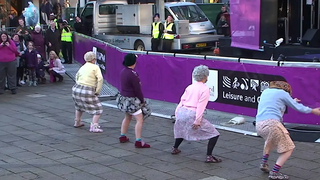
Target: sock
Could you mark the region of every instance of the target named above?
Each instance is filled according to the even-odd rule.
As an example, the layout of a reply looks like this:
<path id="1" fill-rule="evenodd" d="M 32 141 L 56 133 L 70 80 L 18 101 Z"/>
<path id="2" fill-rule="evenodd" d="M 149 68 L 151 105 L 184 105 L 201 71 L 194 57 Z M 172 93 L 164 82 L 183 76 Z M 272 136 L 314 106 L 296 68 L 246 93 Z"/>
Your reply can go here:
<path id="1" fill-rule="evenodd" d="M 141 138 L 136 138 L 136 141 L 141 141 Z"/>
<path id="2" fill-rule="evenodd" d="M 280 165 L 275 164 L 272 170 L 272 172 L 277 173 L 278 173 L 281 167 Z"/>
<path id="3" fill-rule="evenodd" d="M 120 137 L 124 137 L 126 135 L 122 133 L 121 133 Z"/>
<path id="4" fill-rule="evenodd" d="M 264 156 L 263 154 L 262 163 L 267 163 L 269 155 L 270 154 L 265 154 Z"/>

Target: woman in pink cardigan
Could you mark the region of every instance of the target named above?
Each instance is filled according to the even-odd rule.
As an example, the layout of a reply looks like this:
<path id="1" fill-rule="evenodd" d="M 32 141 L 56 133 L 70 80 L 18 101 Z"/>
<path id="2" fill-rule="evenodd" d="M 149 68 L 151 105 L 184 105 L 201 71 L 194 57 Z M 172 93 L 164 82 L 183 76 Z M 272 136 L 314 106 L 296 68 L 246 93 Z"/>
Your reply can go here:
<path id="1" fill-rule="evenodd" d="M 207 148 L 207 154 L 206 163 L 217 163 L 221 162 L 221 159 L 218 159 L 211 154 L 217 142 L 218 138 L 220 134 L 211 123 L 207 120 L 203 118 L 203 114 L 205 110 L 209 100 L 209 88 L 205 84 L 209 75 L 209 70 L 207 66 L 201 65 L 194 68 L 193 73 L 193 77 L 196 82 L 192 84 L 187 87 L 175 112 L 176 119 L 174 127 L 174 131 L 175 143 L 172 149 L 172 154 L 177 154 L 181 152 L 178 148 L 184 139 L 190 141 L 209 140 Z"/>
<path id="2" fill-rule="evenodd" d="M 10 89 L 12 94 L 16 94 L 17 85 L 16 74 L 17 69 L 16 66 L 17 65 L 16 58 L 19 54 L 16 47 L 15 43 L 8 37 L 7 33 L 2 32 L 0 35 L 0 54 L 1 52 L 0 61 L 0 95 L 4 93 L 4 92 L 6 80 L 7 77 L 8 88 Z"/>

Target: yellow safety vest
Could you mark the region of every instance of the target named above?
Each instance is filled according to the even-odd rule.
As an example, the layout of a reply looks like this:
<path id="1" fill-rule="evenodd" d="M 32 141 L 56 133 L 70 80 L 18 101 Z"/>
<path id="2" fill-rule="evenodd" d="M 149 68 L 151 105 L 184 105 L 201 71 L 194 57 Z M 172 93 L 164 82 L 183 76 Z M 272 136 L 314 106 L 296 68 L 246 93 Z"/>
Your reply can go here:
<path id="1" fill-rule="evenodd" d="M 173 41 L 174 37 L 174 34 L 172 34 L 164 33 L 163 38 L 164 39 L 170 39 L 171 40 L 172 39 Z M 174 23 L 171 23 L 164 28 L 168 31 L 172 31 L 172 28 Z"/>
<path id="2" fill-rule="evenodd" d="M 54 21 L 56 24 L 56 29 L 59 29 L 59 25 L 58 24 L 57 19 L 54 19 Z"/>
<path id="3" fill-rule="evenodd" d="M 153 30 L 152 34 L 153 38 L 158 38 L 159 36 L 159 32 L 160 34 L 159 28 L 160 22 L 155 23 L 155 22 L 152 24 Z"/>
<path id="4" fill-rule="evenodd" d="M 66 29 L 63 29 L 62 32 L 61 37 L 61 41 L 66 42 L 72 42 L 72 32 L 70 31 L 68 32 L 64 30 Z"/>

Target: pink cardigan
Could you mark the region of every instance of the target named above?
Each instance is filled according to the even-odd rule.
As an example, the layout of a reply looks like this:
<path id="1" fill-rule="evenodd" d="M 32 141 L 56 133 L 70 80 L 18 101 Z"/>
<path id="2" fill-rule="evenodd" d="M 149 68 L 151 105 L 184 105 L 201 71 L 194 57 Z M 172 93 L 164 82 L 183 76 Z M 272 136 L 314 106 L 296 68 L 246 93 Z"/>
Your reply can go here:
<path id="1" fill-rule="evenodd" d="M 1 55 L 0 58 L 0 62 L 11 62 L 15 60 L 16 60 L 16 56 L 19 54 L 16 47 L 15 43 L 10 39 L 9 42 L 10 42 L 10 46 L 9 47 L 7 46 L 1 46 L 0 44 L 0 51 Z"/>
<path id="2" fill-rule="evenodd" d="M 195 82 L 187 87 L 184 93 L 181 98 L 181 100 L 179 104 L 176 109 L 176 113 L 178 109 L 183 106 L 183 107 L 196 111 L 196 118 L 194 122 L 194 124 L 200 125 L 203 117 L 203 114 L 205 110 L 209 100 L 210 94 L 209 87 L 207 87 L 204 83 L 200 82 Z"/>

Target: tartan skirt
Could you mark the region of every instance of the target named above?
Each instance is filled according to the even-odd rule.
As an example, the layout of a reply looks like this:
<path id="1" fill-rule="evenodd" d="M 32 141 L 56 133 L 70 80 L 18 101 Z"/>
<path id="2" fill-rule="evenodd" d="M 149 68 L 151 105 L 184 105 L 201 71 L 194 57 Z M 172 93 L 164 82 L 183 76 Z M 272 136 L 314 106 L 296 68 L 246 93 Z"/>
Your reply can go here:
<path id="1" fill-rule="evenodd" d="M 92 115 L 98 115 L 102 114 L 103 110 L 102 104 L 101 103 L 97 96 L 96 94 L 95 96 L 95 88 L 89 86 L 85 86 L 77 84 L 75 84 L 72 89 L 72 96 L 75 103 L 75 109 L 82 112 L 86 112 Z"/>

